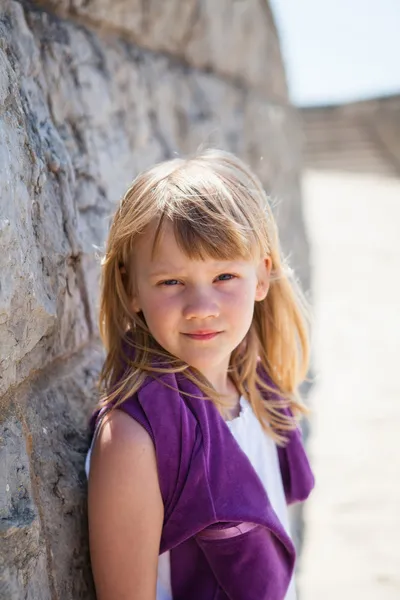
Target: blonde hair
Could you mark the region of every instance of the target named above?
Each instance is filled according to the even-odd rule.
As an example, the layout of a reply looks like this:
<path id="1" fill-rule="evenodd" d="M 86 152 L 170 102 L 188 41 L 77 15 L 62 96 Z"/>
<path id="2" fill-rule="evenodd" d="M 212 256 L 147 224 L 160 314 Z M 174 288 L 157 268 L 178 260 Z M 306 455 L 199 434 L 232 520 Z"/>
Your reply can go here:
<path id="1" fill-rule="evenodd" d="M 289 407 L 295 418 L 308 411 L 298 396 L 298 387 L 308 370 L 309 352 L 305 302 L 292 272 L 282 260 L 276 225 L 266 196 L 259 180 L 243 162 L 230 153 L 218 150 L 208 150 L 188 159 L 177 158 L 158 164 L 137 176 L 123 198 L 112 222 L 102 266 L 100 317 L 100 332 L 107 354 L 100 378 L 100 386 L 103 393 L 102 406 L 116 406 L 138 391 L 147 376 L 183 372 L 222 413 L 227 407 L 226 401 L 200 373 L 169 353 L 154 340 L 141 313 L 135 313 L 130 305 L 134 274 L 130 268 L 137 238 L 151 222 L 159 222 L 153 246 L 155 246 L 164 221 L 172 222 L 177 243 L 190 258 L 196 259 L 209 257 L 219 259 L 270 257 L 272 264 L 270 286 L 266 299 L 255 303 L 253 320 L 245 339 L 231 354 L 229 373 L 239 392 L 247 398 L 264 429 L 279 443 L 285 443 L 284 432 L 296 427 L 295 420 L 281 411 L 282 406 Z"/>

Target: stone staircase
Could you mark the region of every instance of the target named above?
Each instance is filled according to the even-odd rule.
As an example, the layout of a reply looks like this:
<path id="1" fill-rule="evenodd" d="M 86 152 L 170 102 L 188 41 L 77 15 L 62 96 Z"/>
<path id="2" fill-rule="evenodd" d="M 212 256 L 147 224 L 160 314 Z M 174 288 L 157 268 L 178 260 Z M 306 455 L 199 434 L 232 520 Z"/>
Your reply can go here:
<path id="1" fill-rule="evenodd" d="M 301 108 L 300 112 L 303 125 L 304 141 L 303 159 L 305 168 L 374 174 L 391 177 L 400 177 L 400 95 L 342 105 Z"/>

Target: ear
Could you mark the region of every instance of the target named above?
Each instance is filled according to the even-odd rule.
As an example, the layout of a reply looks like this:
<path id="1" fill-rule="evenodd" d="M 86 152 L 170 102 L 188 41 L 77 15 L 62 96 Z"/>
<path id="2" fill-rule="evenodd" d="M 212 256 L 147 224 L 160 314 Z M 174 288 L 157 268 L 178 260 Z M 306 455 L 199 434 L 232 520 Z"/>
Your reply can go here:
<path id="1" fill-rule="evenodd" d="M 131 306 L 134 312 L 138 313 L 142 310 L 141 309 L 137 296 L 134 296 L 131 301 Z"/>
<path id="2" fill-rule="evenodd" d="M 125 266 L 122 264 L 120 264 L 119 267 L 120 272 L 122 281 L 128 296 L 129 301 L 129 305 L 132 310 L 137 313 L 141 310 L 137 291 L 135 291 L 133 295 L 128 288 L 129 284 L 127 280 L 127 272 Z"/>
<path id="3" fill-rule="evenodd" d="M 130 305 L 132 309 L 135 313 L 139 313 L 141 310 L 141 305 L 139 295 L 137 288 L 135 284 L 132 285 L 134 285 L 134 289 L 131 293 L 130 300 Z"/>
<path id="4" fill-rule="evenodd" d="M 260 263 L 257 269 L 257 284 L 255 298 L 256 301 L 261 301 L 265 299 L 268 293 L 270 282 L 270 276 L 272 268 L 272 261 L 270 257 L 266 257 L 260 261 Z"/>

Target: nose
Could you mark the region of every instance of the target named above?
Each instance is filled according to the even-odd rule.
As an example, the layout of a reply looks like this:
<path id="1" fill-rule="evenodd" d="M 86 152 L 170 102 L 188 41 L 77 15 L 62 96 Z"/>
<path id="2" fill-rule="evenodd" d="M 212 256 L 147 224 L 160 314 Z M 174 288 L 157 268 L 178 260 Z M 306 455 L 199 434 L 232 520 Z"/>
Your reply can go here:
<path id="1" fill-rule="evenodd" d="M 220 313 L 219 306 L 210 290 L 200 290 L 192 290 L 188 295 L 183 311 L 183 315 L 185 319 L 190 320 L 196 319 L 201 320 L 218 317 Z"/>

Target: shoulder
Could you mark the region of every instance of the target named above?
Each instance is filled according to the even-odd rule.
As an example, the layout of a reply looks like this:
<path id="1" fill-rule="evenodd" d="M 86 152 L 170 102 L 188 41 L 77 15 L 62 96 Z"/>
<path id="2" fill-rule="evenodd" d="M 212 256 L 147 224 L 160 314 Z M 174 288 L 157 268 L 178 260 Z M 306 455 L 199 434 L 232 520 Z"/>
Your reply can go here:
<path id="1" fill-rule="evenodd" d="M 89 482 L 89 493 L 92 508 L 104 504 L 106 497 L 112 505 L 126 508 L 126 502 L 129 497 L 130 502 L 157 504 L 161 498 L 155 450 L 152 440 L 147 432 L 140 424 L 118 409 L 114 409 L 104 416 L 92 451 Z"/>
<path id="2" fill-rule="evenodd" d="M 137 421 L 116 407 L 104 416 L 98 436 L 97 446 L 105 451 L 109 451 L 113 448 L 124 449 L 122 448 L 138 445 L 153 445 L 151 437 L 143 426 Z"/>
<path id="3" fill-rule="evenodd" d="M 150 435 L 141 424 L 118 409 L 114 409 L 105 415 L 100 425 L 92 453 L 90 473 L 93 478 L 101 468 L 102 478 L 106 479 L 116 474 L 129 473 L 136 469 L 156 470 L 156 463 L 154 445 Z"/>
<path id="4" fill-rule="evenodd" d="M 179 440 L 183 435 L 188 442 L 195 433 L 198 420 L 197 410 L 187 402 L 187 391 L 182 390 L 177 378 L 174 373 L 148 376 L 138 390 L 117 403 L 112 407 L 105 407 L 95 412 L 92 417 L 91 422 L 92 435 L 97 438 L 98 433 L 102 428 L 102 444 L 108 444 L 110 440 L 118 438 L 120 444 L 130 440 L 142 437 L 150 438 L 157 450 L 166 441 L 169 446 L 175 441 L 179 447 Z M 197 391 L 197 395 L 201 392 Z"/>
<path id="5" fill-rule="evenodd" d="M 187 432 L 190 427 L 195 427 L 196 419 L 196 411 L 193 411 L 186 401 L 185 392 L 178 383 L 178 379 L 174 373 L 158 375 L 148 377 L 138 391 L 117 407 L 135 419 L 147 430 L 155 444 L 165 431 L 179 436 L 183 431 Z"/>
<path id="6" fill-rule="evenodd" d="M 173 499 L 176 495 L 178 481 L 186 473 L 193 468 L 192 458 L 194 446 L 201 447 L 202 443 L 198 425 L 199 421 L 198 410 L 194 409 L 187 400 L 178 378 L 172 373 L 148 378 L 138 392 L 119 405 L 118 409 L 133 420 L 140 424 L 146 431 L 154 445 L 161 490 L 165 506 L 170 506 Z"/>

